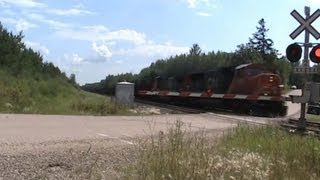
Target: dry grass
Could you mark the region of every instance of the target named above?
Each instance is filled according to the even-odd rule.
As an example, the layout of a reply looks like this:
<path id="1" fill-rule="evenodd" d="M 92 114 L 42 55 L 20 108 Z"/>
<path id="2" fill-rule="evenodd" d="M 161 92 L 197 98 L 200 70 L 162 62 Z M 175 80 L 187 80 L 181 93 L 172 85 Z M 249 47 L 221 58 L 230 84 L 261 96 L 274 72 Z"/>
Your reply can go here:
<path id="1" fill-rule="evenodd" d="M 222 138 L 211 138 L 204 130 L 193 133 L 188 132 L 188 126 L 177 120 L 175 125 L 169 129 L 167 134 L 160 133 L 140 142 L 138 146 L 139 155 L 136 161 L 126 169 L 126 175 L 123 179 L 211 179 L 319 179 L 320 175 L 320 144 L 319 140 L 313 137 L 305 137 L 289 135 L 276 127 L 258 127 L 240 126 L 233 130 L 224 134 Z"/>

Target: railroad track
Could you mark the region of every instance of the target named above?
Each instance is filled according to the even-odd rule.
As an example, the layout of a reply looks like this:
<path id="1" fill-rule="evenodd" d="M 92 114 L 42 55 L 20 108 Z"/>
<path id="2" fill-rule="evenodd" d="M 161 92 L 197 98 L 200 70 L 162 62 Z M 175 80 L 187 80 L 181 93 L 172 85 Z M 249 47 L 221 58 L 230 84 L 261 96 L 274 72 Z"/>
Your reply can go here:
<path id="1" fill-rule="evenodd" d="M 135 99 L 135 102 L 143 104 L 146 104 L 163 108 L 165 108 L 169 109 L 186 113 L 195 114 L 200 114 L 207 115 L 211 117 L 217 117 L 218 119 L 231 121 L 236 122 L 241 122 L 249 124 L 253 124 L 266 125 L 270 124 L 270 118 L 263 118 L 251 116 L 246 116 L 232 113 L 225 111 L 219 111 L 219 113 L 215 113 L 218 111 L 212 110 L 205 110 L 200 108 L 186 107 L 174 105 L 169 105 L 169 104 L 151 101 L 138 99 Z"/>
<path id="2" fill-rule="evenodd" d="M 181 106 L 167 104 L 158 102 L 150 101 L 146 100 L 136 99 L 135 101 L 139 103 L 165 108 L 191 114 L 206 114 L 212 117 L 217 117 L 218 119 L 231 121 L 236 122 L 251 124 L 262 125 L 278 124 L 281 127 L 289 132 L 299 132 L 301 135 L 301 131 L 299 131 L 299 127 L 298 125 L 299 121 L 291 118 L 292 117 L 278 118 L 262 118 L 251 116 L 253 117 L 244 116 L 236 114 L 223 112 L 219 113 L 216 113 L 216 111 L 210 110 L 206 110 L 198 108 L 185 107 Z M 306 121 L 306 127 L 302 134 L 310 134 L 311 131 L 311 133 L 320 137 L 320 123 Z"/>
<path id="3" fill-rule="evenodd" d="M 151 101 L 144 100 L 138 99 L 136 97 L 135 102 L 136 102 L 144 104 L 146 104 L 159 107 L 165 108 L 186 113 L 197 114 L 204 113 L 208 112 L 206 111 L 201 109 L 186 107 L 173 105 L 162 103 Z"/>
<path id="4" fill-rule="evenodd" d="M 304 134 L 308 134 L 313 133 L 315 135 L 320 136 L 320 123 L 313 122 L 307 121 L 305 121 L 304 128 L 301 128 L 301 125 L 299 121 L 295 119 L 288 119 L 288 120 L 281 123 L 281 127 L 289 131 L 290 132 L 296 132 Z"/>

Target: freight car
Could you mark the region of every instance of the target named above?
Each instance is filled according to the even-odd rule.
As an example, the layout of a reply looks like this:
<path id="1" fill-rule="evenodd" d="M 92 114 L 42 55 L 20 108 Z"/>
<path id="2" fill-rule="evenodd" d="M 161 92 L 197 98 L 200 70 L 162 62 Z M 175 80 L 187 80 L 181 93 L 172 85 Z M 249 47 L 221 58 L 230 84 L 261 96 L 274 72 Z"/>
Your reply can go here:
<path id="1" fill-rule="evenodd" d="M 137 92 L 137 96 L 147 98 L 161 100 L 167 102 L 177 102 L 184 104 L 220 109 L 227 109 L 243 113 L 248 113 L 253 115 L 272 116 L 284 116 L 286 113 L 286 107 L 284 104 L 285 99 L 282 96 L 283 87 L 280 76 L 274 70 L 263 64 L 244 64 L 239 66 L 229 67 L 224 67 L 204 72 L 197 72 L 186 75 L 182 77 L 163 77 L 159 76 L 154 78 L 154 81 L 151 89 L 139 89 Z"/>

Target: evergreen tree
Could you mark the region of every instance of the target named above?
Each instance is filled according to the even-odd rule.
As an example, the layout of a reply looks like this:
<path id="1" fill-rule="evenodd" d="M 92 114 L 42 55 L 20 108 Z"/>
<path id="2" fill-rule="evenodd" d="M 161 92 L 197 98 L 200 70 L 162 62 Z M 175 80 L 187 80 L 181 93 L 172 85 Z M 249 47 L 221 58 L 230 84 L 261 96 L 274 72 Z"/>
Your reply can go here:
<path id="1" fill-rule="evenodd" d="M 193 44 L 193 45 L 189 51 L 189 54 L 192 56 L 199 56 L 200 55 L 202 50 L 201 49 L 199 45 L 197 44 Z"/>
<path id="2" fill-rule="evenodd" d="M 267 32 L 270 30 L 266 28 L 266 23 L 264 19 L 263 18 L 258 22 L 259 24 L 260 25 L 255 28 L 257 28 L 257 32 L 253 33 L 253 37 L 248 39 L 250 40 L 249 41 L 248 46 L 254 49 L 260 53 L 262 57 L 264 62 L 269 64 L 273 64 L 275 59 L 278 57 L 276 56 L 277 52 L 278 51 L 273 48 L 273 43 L 272 39 L 268 38 L 267 37 Z"/>

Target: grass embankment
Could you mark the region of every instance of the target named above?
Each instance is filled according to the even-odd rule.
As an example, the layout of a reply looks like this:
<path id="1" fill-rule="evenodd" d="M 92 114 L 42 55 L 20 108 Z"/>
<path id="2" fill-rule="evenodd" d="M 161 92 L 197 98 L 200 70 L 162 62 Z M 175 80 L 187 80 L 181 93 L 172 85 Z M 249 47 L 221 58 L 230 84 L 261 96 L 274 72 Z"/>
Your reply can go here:
<path id="1" fill-rule="evenodd" d="M 306 117 L 307 121 L 316 122 L 320 122 L 320 115 L 308 114 L 306 114 Z"/>
<path id="2" fill-rule="evenodd" d="M 171 128 L 166 136 L 161 133 L 157 136 L 153 136 L 146 141 L 139 142 L 137 160 L 133 165 L 128 168 L 126 178 L 129 179 L 234 179 L 320 179 L 320 143 L 318 139 L 311 137 L 292 135 L 282 131 L 277 127 L 257 127 L 241 126 L 225 134 L 220 138 L 212 138 L 203 131 L 195 133 L 188 133 L 184 125 L 179 121 L 175 127 Z"/>
<path id="3" fill-rule="evenodd" d="M 117 105 L 108 98 L 107 97 L 81 91 L 73 86 L 65 80 L 60 78 L 51 78 L 47 80 L 44 79 L 36 80 L 32 78 L 26 78 L 22 77 L 18 78 L 4 72 L 0 70 L 0 112 L 5 113 L 27 113 L 50 114 L 97 115 L 120 114 L 128 114 L 126 108 Z"/>

